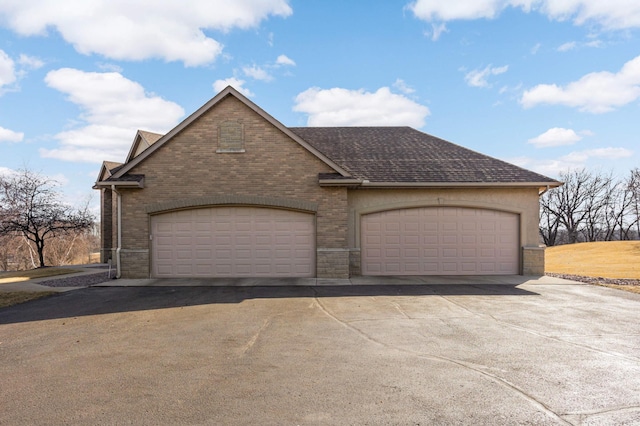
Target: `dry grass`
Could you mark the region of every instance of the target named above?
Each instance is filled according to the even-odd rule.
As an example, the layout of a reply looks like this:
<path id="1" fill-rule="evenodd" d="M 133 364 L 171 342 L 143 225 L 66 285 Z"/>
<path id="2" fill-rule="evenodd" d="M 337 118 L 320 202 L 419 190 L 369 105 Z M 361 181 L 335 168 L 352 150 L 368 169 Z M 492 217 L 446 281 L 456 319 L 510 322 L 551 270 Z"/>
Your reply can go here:
<path id="1" fill-rule="evenodd" d="M 79 270 L 64 268 L 47 267 L 45 268 L 39 268 L 27 271 L 7 272 L 0 272 L 0 284 L 5 284 L 31 280 L 29 279 L 41 278 L 74 273 L 81 272 L 83 271 Z"/>
<path id="2" fill-rule="evenodd" d="M 2 308 L 26 302 L 32 300 L 37 299 L 51 295 L 57 292 L 47 291 L 45 292 L 0 292 L 0 308 Z"/>
<path id="3" fill-rule="evenodd" d="M 550 273 L 575 275 L 591 277 L 599 277 L 617 279 L 640 279 L 640 241 L 613 241 L 611 242 L 604 242 L 582 243 L 550 247 L 545 252 L 545 270 Z"/>

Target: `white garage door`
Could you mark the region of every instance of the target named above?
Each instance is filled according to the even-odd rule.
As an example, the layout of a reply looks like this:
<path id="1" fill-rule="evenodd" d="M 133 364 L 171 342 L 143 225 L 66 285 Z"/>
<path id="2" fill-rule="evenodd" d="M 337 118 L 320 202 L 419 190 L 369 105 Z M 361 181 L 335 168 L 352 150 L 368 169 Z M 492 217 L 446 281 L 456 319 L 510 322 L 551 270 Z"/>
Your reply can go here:
<path id="1" fill-rule="evenodd" d="M 314 215 L 286 210 L 252 207 L 214 207 L 180 211 L 152 216 L 151 220 L 152 236 L 152 274 L 156 277 L 311 277 L 315 275 L 315 262 Z"/>
<path id="2" fill-rule="evenodd" d="M 519 216 L 515 214 L 481 209 L 445 207 L 403 209 L 370 214 L 362 216 L 361 228 L 362 275 L 430 275 L 519 274 Z"/>

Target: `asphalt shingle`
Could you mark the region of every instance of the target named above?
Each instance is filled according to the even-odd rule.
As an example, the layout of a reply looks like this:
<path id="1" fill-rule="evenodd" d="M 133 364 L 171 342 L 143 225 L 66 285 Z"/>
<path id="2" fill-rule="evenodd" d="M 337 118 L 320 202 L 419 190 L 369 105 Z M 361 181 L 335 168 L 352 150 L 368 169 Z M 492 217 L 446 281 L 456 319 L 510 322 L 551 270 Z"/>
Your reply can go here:
<path id="1" fill-rule="evenodd" d="M 554 183 L 553 179 L 460 146 L 409 127 L 291 127 L 289 129 L 327 157 L 359 179 L 366 179 L 372 182 L 388 182 L 409 183 L 413 182 L 438 183 Z"/>

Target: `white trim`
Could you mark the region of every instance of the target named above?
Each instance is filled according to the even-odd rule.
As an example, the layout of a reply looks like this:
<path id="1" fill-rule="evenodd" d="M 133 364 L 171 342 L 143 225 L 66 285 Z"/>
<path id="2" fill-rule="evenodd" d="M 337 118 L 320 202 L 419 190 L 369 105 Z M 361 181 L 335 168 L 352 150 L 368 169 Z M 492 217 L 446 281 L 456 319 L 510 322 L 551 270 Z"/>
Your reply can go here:
<path id="1" fill-rule="evenodd" d="M 418 188 L 422 187 L 435 188 L 456 188 L 454 187 L 471 188 L 500 187 L 556 187 L 563 184 L 560 182 L 555 182 L 551 183 L 547 182 L 372 182 L 365 180 L 361 184 L 362 187 L 371 188 Z"/>
<path id="2" fill-rule="evenodd" d="M 105 188 L 109 188 L 115 186 L 121 187 L 138 188 L 144 188 L 144 178 L 140 181 L 102 181 L 94 183 L 94 189 Z"/>
<path id="3" fill-rule="evenodd" d="M 353 227 L 355 248 L 360 249 L 361 243 L 361 226 L 362 216 L 369 214 L 402 209 L 442 207 L 453 207 L 490 210 L 498 211 L 515 214 L 519 216 L 519 238 L 520 244 L 525 240 L 526 232 L 523 225 L 528 219 L 527 213 L 524 209 L 506 205 L 489 202 L 466 200 L 445 200 L 439 199 L 435 201 L 427 200 L 407 200 L 391 203 L 385 203 L 353 210 L 354 220 Z"/>

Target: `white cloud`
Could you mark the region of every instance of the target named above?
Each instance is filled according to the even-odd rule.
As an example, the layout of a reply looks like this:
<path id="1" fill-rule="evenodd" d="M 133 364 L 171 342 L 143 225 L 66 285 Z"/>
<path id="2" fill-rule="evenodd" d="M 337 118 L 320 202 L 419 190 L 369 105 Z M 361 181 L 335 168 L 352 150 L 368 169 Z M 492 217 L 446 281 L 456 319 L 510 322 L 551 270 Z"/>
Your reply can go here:
<path id="1" fill-rule="evenodd" d="M 77 69 L 64 68 L 48 72 L 45 81 L 48 86 L 66 94 L 69 101 L 79 106 L 83 112 L 79 118 L 83 125 L 56 134 L 54 138 L 60 141 L 60 147 L 53 149 L 40 149 L 41 156 L 71 161 L 94 162 L 99 163 L 105 160 L 121 161 L 125 158 L 137 129 L 163 133 L 175 126 L 184 114 L 184 110 L 177 104 L 147 93 L 141 85 L 114 72 L 108 73 L 85 72 Z"/>
<path id="2" fill-rule="evenodd" d="M 592 48 L 602 48 L 604 43 L 600 40 L 594 40 L 589 42 L 584 43 L 584 46 Z"/>
<path id="3" fill-rule="evenodd" d="M 512 163 L 548 176 L 557 176 L 562 172 L 574 169 L 581 169 L 587 166 L 589 161 L 615 160 L 632 156 L 633 152 L 625 148 L 608 147 L 579 151 L 574 151 L 564 156 L 554 159 L 549 159 L 541 160 L 524 157 L 513 158 L 506 160 Z"/>
<path id="4" fill-rule="evenodd" d="M 116 64 L 112 63 L 107 63 L 101 62 L 96 64 L 99 69 L 103 71 L 109 72 L 113 72 L 122 73 L 124 69 L 120 66 Z"/>
<path id="5" fill-rule="evenodd" d="M 447 28 L 445 23 L 433 23 L 432 26 L 432 30 L 430 35 L 432 41 L 437 41 L 443 33 L 450 32 Z"/>
<path id="6" fill-rule="evenodd" d="M 563 158 L 570 162 L 585 162 L 591 158 L 612 160 L 631 157 L 633 155 L 633 151 L 625 148 L 608 147 L 606 148 L 599 148 L 581 151 L 576 151 L 569 154 Z"/>
<path id="7" fill-rule="evenodd" d="M 556 49 L 560 52 L 565 52 L 576 49 L 582 47 L 595 48 L 599 48 L 603 46 L 603 42 L 600 40 L 591 40 L 593 41 L 579 43 L 575 41 L 568 42 L 561 45 Z"/>
<path id="8" fill-rule="evenodd" d="M 474 87 L 490 87 L 490 84 L 488 82 L 488 78 L 492 75 L 498 75 L 507 72 L 508 66 L 497 67 L 493 67 L 490 65 L 483 69 L 479 69 L 473 70 L 469 72 L 465 75 L 465 80 L 469 86 Z"/>
<path id="9" fill-rule="evenodd" d="M 255 65 L 247 66 L 243 67 L 243 73 L 247 76 L 256 80 L 263 81 L 267 82 L 273 80 L 273 77 L 266 71 L 262 68 Z"/>
<path id="10" fill-rule="evenodd" d="M 0 49 L 0 89 L 4 86 L 8 85 L 15 82 L 17 78 L 15 70 L 15 64 L 13 60 L 4 51 Z"/>
<path id="11" fill-rule="evenodd" d="M 536 137 L 528 140 L 528 142 L 538 148 L 553 147 L 567 145 L 571 145 L 581 140 L 582 136 L 578 135 L 574 130 L 570 129 L 554 127 Z"/>
<path id="12" fill-rule="evenodd" d="M 6 167 L 0 166 L 0 176 L 3 176 L 8 178 L 15 174 L 17 172 L 14 170 Z"/>
<path id="13" fill-rule="evenodd" d="M 20 132 L 16 132 L 9 129 L 4 128 L 0 126 L 0 142 L 21 142 L 24 138 L 24 133 Z"/>
<path id="14" fill-rule="evenodd" d="M 312 126 L 408 126 L 419 128 L 425 124 L 425 119 L 430 113 L 428 108 L 409 99 L 404 96 L 392 93 L 388 87 L 383 87 L 372 93 L 364 90 L 350 90 L 342 88 L 322 89 L 315 87 L 298 94 L 295 100 L 294 111 L 302 112 L 308 114 L 307 125 Z"/>
<path id="15" fill-rule="evenodd" d="M 550 19 L 559 21 L 572 20 L 575 25 L 582 25 L 588 23 L 595 23 L 603 28 L 613 30 L 640 27 L 640 2 L 633 0 L 612 0 L 608 1 L 596 0 L 459 0 L 453 1 L 431 0 L 416 0 L 407 6 L 418 19 L 433 22 L 459 20 L 490 19 L 497 17 L 501 12 L 508 8 L 518 8 L 527 13 L 533 10 L 543 14 Z"/>
<path id="16" fill-rule="evenodd" d="M 44 62 L 40 59 L 36 57 L 24 54 L 20 54 L 19 58 L 18 59 L 18 63 L 24 67 L 30 69 L 38 69 L 44 66 Z"/>
<path id="17" fill-rule="evenodd" d="M 276 62 L 277 65 L 292 66 L 296 66 L 296 64 L 293 60 L 286 56 L 287 55 L 282 54 L 277 57 Z"/>
<path id="18" fill-rule="evenodd" d="M 451 1 L 429 0 L 417 0 L 408 6 L 417 18 L 428 21 L 445 21 L 463 19 L 493 18 L 507 5 L 501 6 L 502 0 L 465 0 Z"/>
<path id="19" fill-rule="evenodd" d="M 415 89 L 406 84 L 407 83 L 403 80 L 398 78 L 393 84 L 393 87 L 406 94 L 411 94 L 415 92 Z"/>
<path id="20" fill-rule="evenodd" d="M 542 43 L 538 43 L 532 47 L 530 51 L 532 55 L 533 55 L 537 54 L 542 45 L 540 44 Z"/>
<path id="21" fill-rule="evenodd" d="M 216 93 L 220 92 L 228 86 L 232 86 L 235 89 L 244 95 L 248 97 L 255 96 L 248 88 L 243 87 L 246 81 L 238 79 L 234 77 L 229 77 L 231 78 L 216 80 L 213 84 L 213 88 Z"/>
<path id="22" fill-rule="evenodd" d="M 188 66 L 196 66 L 212 62 L 222 52 L 222 45 L 205 34 L 204 30 L 228 31 L 235 28 L 245 29 L 257 27 L 261 21 L 271 16 L 287 17 L 293 13 L 286 0 L 238 0 L 231 2 L 224 0 L 185 0 L 178 2 L 147 0 L 128 1 L 122 0 L 66 0 L 62 2 L 47 0 L 16 1 L 0 2 L 0 15 L 8 28 L 23 36 L 45 35 L 49 29 L 54 29 L 81 54 L 99 54 L 116 60 L 138 60 L 158 58 L 168 61 L 182 61 Z"/>
<path id="23" fill-rule="evenodd" d="M 542 84 L 525 91 L 519 101 L 525 109 L 541 104 L 562 105 L 578 108 L 580 111 L 594 113 L 605 113 L 632 102 L 640 97 L 640 55 L 625 64 L 619 72 L 613 73 L 606 71 L 590 73 L 564 87 L 553 84 Z"/>
<path id="24" fill-rule="evenodd" d="M 557 49 L 560 52 L 564 52 L 572 50 L 576 48 L 577 46 L 577 42 L 573 41 L 569 42 L 567 42 L 559 46 Z"/>

